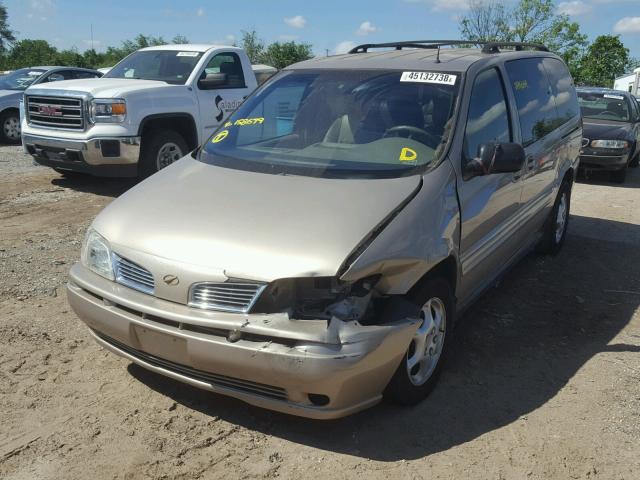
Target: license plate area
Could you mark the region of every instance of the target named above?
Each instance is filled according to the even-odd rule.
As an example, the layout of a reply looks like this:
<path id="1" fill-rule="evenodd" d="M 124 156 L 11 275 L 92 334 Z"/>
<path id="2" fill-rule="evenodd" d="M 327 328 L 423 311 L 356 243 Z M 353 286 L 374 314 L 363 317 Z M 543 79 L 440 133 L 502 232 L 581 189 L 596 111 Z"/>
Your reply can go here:
<path id="1" fill-rule="evenodd" d="M 133 325 L 134 335 L 137 338 L 140 350 L 151 355 L 177 363 L 188 365 L 187 344 L 186 339 L 178 337 L 137 325 Z"/>

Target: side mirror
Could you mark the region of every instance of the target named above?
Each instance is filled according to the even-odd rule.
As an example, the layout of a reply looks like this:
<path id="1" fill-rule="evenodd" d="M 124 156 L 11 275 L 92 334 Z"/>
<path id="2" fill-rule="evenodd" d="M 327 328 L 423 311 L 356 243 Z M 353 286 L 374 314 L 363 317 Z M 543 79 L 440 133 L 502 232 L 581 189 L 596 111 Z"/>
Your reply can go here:
<path id="1" fill-rule="evenodd" d="M 479 145 L 477 157 L 469 161 L 465 166 L 464 177 L 467 180 L 473 177 L 497 173 L 507 173 L 520 171 L 525 161 L 525 154 L 524 149 L 520 144 L 512 143 L 488 143 Z"/>
<path id="2" fill-rule="evenodd" d="M 198 81 L 198 87 L 203 90 L 208 90 L 218 88 L 227 84 L 228 80 L 226 73 L 212 73 L 205 76 Z"/>

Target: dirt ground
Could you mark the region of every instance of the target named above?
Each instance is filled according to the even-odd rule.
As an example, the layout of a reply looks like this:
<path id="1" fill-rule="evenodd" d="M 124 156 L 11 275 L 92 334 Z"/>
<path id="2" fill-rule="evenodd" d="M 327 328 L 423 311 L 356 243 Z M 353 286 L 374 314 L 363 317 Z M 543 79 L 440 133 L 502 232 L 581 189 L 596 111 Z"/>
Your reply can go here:
<path id="1" fill-rule="evenodd" d="M 375 479 L 640 479 L 640 191 L 640 169 L 634 170 L 625 185 L 609 184 L 604 177 L 579 182 L 574 188 L 571 220 L 565 248 L 556 259 L 532 255 L 525 259 L 465 315 L 456 332 L 454 355 L 438 387 L 427 401 L 411 409 L 384 404 L 349 418 L 330 422 L 311 421 L 261 410 L 232 399 L 205 392 L 150 373 L 98 347 L 67 305 L 64 288 L 68 269 L 78 257 L 82 236 L 92 218 L 109 202 L 132 185 L 127 181 L 65 177 L 32 163 L 17 147 L 0 147 L 0 478 L 7 479 L 270 478 Z"/>

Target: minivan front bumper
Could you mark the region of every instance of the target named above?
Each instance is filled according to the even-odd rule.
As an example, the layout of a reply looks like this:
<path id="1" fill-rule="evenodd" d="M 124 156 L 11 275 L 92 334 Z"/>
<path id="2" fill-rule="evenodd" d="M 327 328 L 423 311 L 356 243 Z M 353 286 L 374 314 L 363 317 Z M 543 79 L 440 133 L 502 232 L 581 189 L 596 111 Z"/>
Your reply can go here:
<path id="1" fill-rule="evenodd" d="M 401 361 L 419 324 L 419 319 L 409 319 L 384 325 L 364 326 L 354 322 L 307 320 L 292 320 L 282 314 L 268 315 L 234 314 L 198 310 L 141 293 L 102 278 L 77 263 L 71 270 L 67 291 L 70 304 L 79 317 L 89 326 L 94 337 L 102 346 L 145 368 L 194 386 L 237 398 L 253 405 L 295 415 L 318 419 L 339 418 L 369 407 L 382 400 L 382 392 Z"/>
<path id="2" fill-rule="evenodd" d="M 25 152 L 31 154 L 36 162 L 43 165 L 62 170 L 68 170 L 102 176 L 131 177 L 137 175 L 137 165 L 140 153 L 140 137 L 104 137 L 81 140 L 62 139 L 24 133 L 22 139 Z"/>

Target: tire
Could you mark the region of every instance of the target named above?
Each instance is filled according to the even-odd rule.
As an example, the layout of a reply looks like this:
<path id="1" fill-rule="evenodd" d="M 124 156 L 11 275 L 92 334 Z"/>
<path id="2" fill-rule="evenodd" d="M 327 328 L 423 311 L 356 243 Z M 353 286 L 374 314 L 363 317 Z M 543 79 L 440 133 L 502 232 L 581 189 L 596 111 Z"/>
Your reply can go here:
<path id="1" fill-rule="evenodd" d="M 88 174 L 81 172 L 66 170 L 55 168 L 52 169 L 64 177 L 70 180 L 79 180 L 86 179 L 90 176 Z"/>
<path id="2" fill-rule="evenodd" d="M 21 133 L 19 113 L 13 110 L 9 110 L 0 114 L 0 142 L 8 144 L 18 144 L 21 140 Z"/>
<path id="3" fill-rule="evenodd" d="M 142 147 L 138 172 L 140 178 L 147 178 L 158 171 L 181 158 L 188 153 L 188 148 L 186 143 L 182 136 L 175 131 L 167 130 L 150 131 L 142 141 Z"/>
<path id="4" fill-rule="evenodd" d="M 615 183 L 622 184 L 625 182 L 627 173 L 627 167 L 614 171 L 613 170 L 610 174 L 610 180 Z"/>
<path id="5" fill-rule="evenodd" d="M 451 343 L 455 318 L 455 304 L 452 289 L 448 282 L 442 278 L 436 277 L 428 280 L 412 294 L 410 299 L 416 306 L 423 321 L 401 362 L 384 392 L 385 399 L 391 402 L 402 405 L 414 405 L 426 398 L 436 385 L 443 368 Z M 410 362 L 413 363 L 421 359 L 425 363 L 416 363 L 410 367 Z M 422 350 L 423 354 L 418 353 Z"/>
<path id="6" fill-rule="evenodd" d="M 565 180 L 562 184 L 558 192 L 555 202 L 545 226 L 543 236 L 538 247 L 538 251 L 543 254 L 556 255 L 560 252 L 565 240 L 569 222 L 570 211 L 571 191 L 572 184 L 569 180 Z"/>

